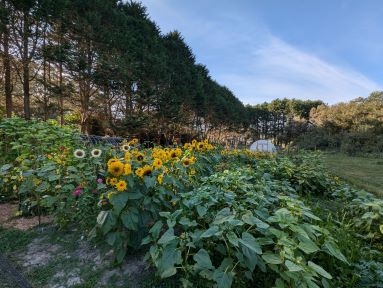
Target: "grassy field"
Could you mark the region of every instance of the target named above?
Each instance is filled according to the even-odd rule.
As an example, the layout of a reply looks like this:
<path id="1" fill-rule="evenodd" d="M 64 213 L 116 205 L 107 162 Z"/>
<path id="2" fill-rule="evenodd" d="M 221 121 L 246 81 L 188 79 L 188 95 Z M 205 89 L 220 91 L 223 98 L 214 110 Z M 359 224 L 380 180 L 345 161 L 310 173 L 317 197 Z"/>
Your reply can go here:
<path id="1" fill-rule="evenodd" d="M 329 170 L 336 175 L 347 182 L 357 187 L 373 193 L 379 197 L 383 197 L 383 159 L 359 157 L 352 157 L 340 154 L 324 154 L 324 161 Z"/>

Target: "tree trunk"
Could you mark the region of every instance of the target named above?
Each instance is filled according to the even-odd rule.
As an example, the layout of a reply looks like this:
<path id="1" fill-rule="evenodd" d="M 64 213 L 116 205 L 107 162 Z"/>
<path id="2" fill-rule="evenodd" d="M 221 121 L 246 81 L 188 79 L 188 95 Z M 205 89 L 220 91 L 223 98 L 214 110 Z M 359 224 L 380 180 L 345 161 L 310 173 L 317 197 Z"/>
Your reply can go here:
<path id="1" fill-rule="evenodd" d="M 4 82 L 6 105 L 6 115 L 8 118 L 12 116 L 13 108 L 12 90 L 11 75 L 10 55 L 9 54 L 9 34 L 8 27 L 6 26 L 4 27 L 3 36 L 3 49 L 4 47 L 3 55 L 4 77 Z"/>
<path id="2" fill-rule="evenodd" d="M 29 49 L 29 21 L 28 12 L 24 10 L 23 21 L 23 40 L 22 38 L 23 44 L 22 64 L 23 68 L 23 93 L 24 114 L 24 118 L 28 120 L 31 118 L 30 106 L 30 102 L 29 69 L 29 59 L 28 55 Z"/>

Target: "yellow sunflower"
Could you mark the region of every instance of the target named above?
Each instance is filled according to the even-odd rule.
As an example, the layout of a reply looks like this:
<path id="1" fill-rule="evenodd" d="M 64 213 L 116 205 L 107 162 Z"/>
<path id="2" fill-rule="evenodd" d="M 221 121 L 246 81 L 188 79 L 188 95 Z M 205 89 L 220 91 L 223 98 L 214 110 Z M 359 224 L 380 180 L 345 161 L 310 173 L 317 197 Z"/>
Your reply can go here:
<path id="1" fill-rule="evenodd" d="M 124 180 L 120 180 L 115 186 L 118 191 L 121 192 L 125 190 L 126 190 L 127 186 L 127 184 Z"/>
<path id="2" fill-rule="evenodd" d="M 120 161 L 118 159 L 115 161 L 111 162 L 108 166 L 108 172 L 112 174 L 114 176 L 119 176 L 123 174 L 124 170 L 124 164 Z"/>
<path id="3" fill-rule="evenodd" d="M 182 161 L 183 165 L 186 167 L 190 165 L 191 163 L 192 165 L 192 160 L 190 158 L 184 157 Z"/>
<path id="4" fill-rule="evenodd" d="M 117 184 L 118 180 L 117 178 L 110 178 L 109 184 L 113 186 Z"/>
<path id="5" fill-rule="evenodd" d="M 124 165 L 124 175 L 130 175 L 132 173 L 132 169 L 131 164 L 128 163 Z"/>
<path id="6" fill-rule="evenodd" d="M 142 167 L 141 167 L 137 169 L 136 169 L 135 173 L 138 177 L 142 178 L 143 176 L 144 171 Z"/>
<path id="7" fill-rule="evenodd" d="M 126 152 L 124 155 L 124 160 L 129 162 L 131 159 L 131 153 L 130 152 Z"/>
<path id="8" fill-rule="evenodd" d="M 163 164 L 162 160 L 160 158 L 156 158 L 153 160 L 153 164 L 152 164 L 155 169 L 159 169 Z"/>
<path id="9" fill-rule="evenodd" d="M 143 168 L 143 176 L 150 176 L 152 174 L 153 170 L 151 166 L 147 165 L 146 164 Z"/>
<path id="10" fill-rule="evenodd" d="M 118 161 L 118 159 L 114 157 L 114 158 L 109 159 L 107 163 L 108 166 L 112 163 L 116 161 Z"/>
<path id="11" fill-rule="evenodd" d="M 140 152 L 136 152 L 135 155 L 135 159 L 139 162 L 143 162 L 145 158 L 144 156 L 145 155 Z"/>

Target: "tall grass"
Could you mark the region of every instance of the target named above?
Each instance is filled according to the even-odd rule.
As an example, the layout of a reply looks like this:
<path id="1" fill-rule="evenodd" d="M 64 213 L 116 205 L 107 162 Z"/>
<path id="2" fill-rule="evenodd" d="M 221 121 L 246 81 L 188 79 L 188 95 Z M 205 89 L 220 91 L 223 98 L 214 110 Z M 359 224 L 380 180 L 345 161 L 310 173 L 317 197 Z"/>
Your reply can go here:
<path id="1" fill-rule="evenodd" d="M 334 154 L 326 153 L 323 158 L 327 168 L 334 174 L 340 177 L 347 182 L 359 188 L 375 194 L 380 197 L 383 197 L 383 159 L 379 158 L 353 157 L 342 154 Z"/>

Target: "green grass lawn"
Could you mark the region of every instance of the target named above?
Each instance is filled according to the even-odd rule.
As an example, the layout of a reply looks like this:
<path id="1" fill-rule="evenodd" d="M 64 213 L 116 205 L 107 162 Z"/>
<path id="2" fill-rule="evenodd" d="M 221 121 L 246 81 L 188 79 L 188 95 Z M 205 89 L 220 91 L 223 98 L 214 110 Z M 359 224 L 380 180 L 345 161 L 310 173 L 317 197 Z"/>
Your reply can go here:
<path id="1" fill-rule="evenodd" d="M 383 159 L 375 158 L 355 157 L 339 154 L 324 154 L 324 160 L 326 165 L 331 172 L 347 182 L 357 187 L 373 193 L 379 197 L 383 197 Z"/>

